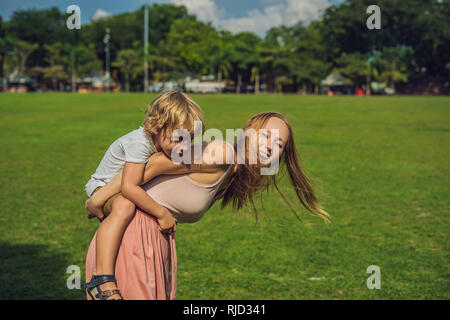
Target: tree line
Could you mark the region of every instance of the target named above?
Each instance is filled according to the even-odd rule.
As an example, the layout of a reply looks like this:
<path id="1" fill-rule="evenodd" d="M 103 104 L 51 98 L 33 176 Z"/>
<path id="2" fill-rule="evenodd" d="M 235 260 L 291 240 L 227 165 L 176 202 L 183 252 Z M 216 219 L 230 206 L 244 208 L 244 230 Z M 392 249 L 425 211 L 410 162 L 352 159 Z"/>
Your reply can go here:
<path id="1" fill-rule="evenodd" d="M 376 1 L 382 11 L 382 28 L 378 30 L 368 30 L 366 23 L 368 16 L 366 9 L 374 0 L 346 0 L 341 4 L 328 7 L 319 20 L 306 25 L 300 21 L 294 26 L 279 26 L 270 29 L 263 39 L 250 31 L 234 34 L 225 30 L 219 30 L 210 24 L 201 22 L 184 7 L 167 4 L 153 4 L 149 9 L 149 43 L 147 59 L 150 79 L 164 81 L 199 75 L 214 74 L 218 80 L 233 80 L 236 84 L 236 93 L 245 84 L 252 84 L 257 92 L 263 82 L 269 92 L 308 92 L 317 93 L 321 82 L 329 73 L 339 73 L 348 84 L 362 87 L 370 81 L 384 82 L 393 88 L 400 83 L 431 78 L 448 79 L 450 72 L 449 22 L 450 0 L 418 0 L 400 1 L 384 0 Z M 144 20 L 144 7 L 132 12 L 128 12 L 93 21 L 82 26 L 80 30 L 68 30 L 65 25 L 68 15 L 55 8 L 40 10 L 22 10 L 14 12 L 8 22 L 0 19 L 0 77 L 6 79 L 12 74 L 30 77 L 50 89 L 59 90 L 61 83 L 75 79 L 91 72 L 104 70 L 105 56 L 104 36 L 106 28 L 110 29 L 110 52 L 113 77 L 123 84 L 125 90 L 142 90 L 144 52 L 143 48 Z"/>

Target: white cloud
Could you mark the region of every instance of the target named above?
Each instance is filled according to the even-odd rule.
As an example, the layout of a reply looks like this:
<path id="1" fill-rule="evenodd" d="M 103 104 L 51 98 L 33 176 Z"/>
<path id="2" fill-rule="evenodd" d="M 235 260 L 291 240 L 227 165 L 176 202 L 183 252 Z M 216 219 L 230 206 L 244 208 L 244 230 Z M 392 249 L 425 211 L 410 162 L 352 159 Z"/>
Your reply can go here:
<path id="1" fill-rule="evenodd" d="M 188 9 L 189 13 L 195 14 L 200 21 L 208 22 L 212 22 L 214 25 L 224 17 L 225 13 L 223 9 L 219 8 L 213 0 L 166 0 L 170 3 L 177 5 L 184 5 Z"/>
<path id="2" fill-rule="evenodd" d="M 97 9 L 92 18 L 92 21 L 98 20 L 100 19 L 107 18 L 112 16 L 112 13 L 106 11 L 102 9 Z"/>
<path id="3" fill-rule="evenodd" d="M 189 12 L 196 15 L 199 20 L 206 22 L 211 21 L 213 25 L 230 31 L 235 33 L 243 31 L 250 31 L 262 36 L 272 27 L 282 25 L 291 26 L 302 20 L 306 24 L 311 21 L 319 18 L 323 12 L 331 3 L 327 0 L 262 0 L 262 3 L 268 5 L 262 9 L 254 9 L 247 12 L 243 17 L 233 18 L 228 18 L 224 9 L 218 7 L 216 3 L 212 0 L 167 0 L 168 2 L 179 5 L 182 4 L 186 6 Z"/>

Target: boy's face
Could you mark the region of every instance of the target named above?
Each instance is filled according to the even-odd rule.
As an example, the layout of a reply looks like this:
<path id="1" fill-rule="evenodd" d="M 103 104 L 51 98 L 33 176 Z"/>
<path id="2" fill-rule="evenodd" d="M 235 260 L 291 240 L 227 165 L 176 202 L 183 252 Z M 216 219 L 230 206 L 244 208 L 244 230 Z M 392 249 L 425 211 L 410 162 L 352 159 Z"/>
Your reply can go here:
<path id="1" fill-rule="evenodd" d="M 168 130 L 162 130 L 156 134 L 156 140 L 157 144 L 156 147 L 158 151 L 161 151 L 165 153 L 167 157 L 171 158 L 171 154 L 173 149 L 181 142 L 179 141 L 172 141 L 171 138 L 171 132 L 168 132 Z"/>

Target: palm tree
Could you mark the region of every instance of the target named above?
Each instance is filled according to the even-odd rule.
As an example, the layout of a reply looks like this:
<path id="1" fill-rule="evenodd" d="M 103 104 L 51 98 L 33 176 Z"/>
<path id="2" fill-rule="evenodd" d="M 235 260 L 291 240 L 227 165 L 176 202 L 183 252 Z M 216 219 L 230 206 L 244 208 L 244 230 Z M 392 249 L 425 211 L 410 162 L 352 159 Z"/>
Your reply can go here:
<path id="1" fill-rule="evenodd" d="M 7 76 L 12 73 L 16 64 L 14 53 L 14 47 L 15 39 L 9 35 L 5 35 L 5 36 L 0 38 L 0 50 L 1 60 L 0 69 L 1 75 L 3 79 L 3 91 L 8 91 L 8 87 Z"/>
<path id="2" fill-rule="evenodd" d="M 273 77 L 275 70 L 274 65 L 274 61 L 275 53 L 273 49 L 268 47 L 264 45 L 260 47 L 259 52 L 260 60 L 259 58 L 260 67 L 258 71 L 259 75 L 264 77 L 269 91 L 271 91 L 273 86 Z"/>
<path id="3" fill-rule="evenodd" d="M 290 48 L 284 45 L 275 47 L 266 45 L 260 49 L 260 60 L 261 67 L 266 76 L 269 80 L 269 84 L 271 87 L 275 84 L 275 91 L 281 94 L 284 84 L 288 84 L 292 82 L 291 76 L 291 72 L 294 68 L 295 61 L 292 57 Z"/>
<path id="4" fill-rule="evenodd" d="M 25 41 L 19 40 L 18 40 L 15 45 L 15 53 L 18 58 L 18 69 L 19 75 L 23 76 L 25 75 L 26 67 L 26 63 L 29 56 L 37 49 L 39 45 L 36 43 L 30 43 Z"/>
<path id="5" fill-rule="evenodd" d="M 243 76 L 249 76 L 252 83 L 254 80 L 255 76 L 252 72 L 253 66 L 257 64 L 258 57 L 257 56 L 257 48 L 261 40 L 259 37 L 252 33 L 248 32 L 242 32 L 230 37 L 228 41 L 233 43 L 234 50 L 232 56 L 232 64 L 234 72 L 237 76 L 237 80 L 236 93 L 240 93 L 240 91 L 242 84 L 242 80 Z"/>
<path id="6" fill-rule="evenodd" d="M 218 82 L 222 82 L 222 77 L 228 78 L 229 74 L 232 69 L 232 64 L 231 64 L 233 49 L 231 43 L 225 43 L 221 42 L 212 58 L 213 67 L 217 70 L 217 74 Z M 220 93 L 220 90 L 217 92 Z"/>
<path id="7" fill-rule="evenodd" d="M 138 74 L 141 67 L 141 61 L 142 61 L 136 51 L 132 49 L 124 49 L 119 51 L 116 61 L 112 65 L 118 68 L 125 78 L 125 90 L 128 94 L 130 86 L 130 78 L 134 77 Z"/>
<path id="8" fill-rule="evenodd" d="M 413 61 L 413 49 L 410 47 L 399 48 L 395 47 L 388 47 L 383 49 L 382 56 L 384 66 L 382 71 L 379 76 L 380 81 L 386 82 L 391 88 L 395 90 L 395 84 L 399 82 L 404 82 L 408 81 L 408 68 L 407 63 Z"/>
<path id="9" fill-rule="evenodd" d="M 83 44 L 73 45 L 66 43 L 64 47 L 64 51 L 68 53 L 66 58 L 63 60 L 69 75 L 71 73 L 72 91 L 74 94 L 76 91 L 76 80 L 78 75 L 82 75 L 92 71 L 101 69 L 101 63 L 98 59 L 95 51 L 94 44 L 89 44 L 87 47 Z"/>
<path id="10" fill-rule="evenodd" d="M 160 78 L 157 80 L 163 80 L 163 81 L 167 78 L 168 74 L 171 69 L 175 68 L 176 65 L 174 61 L 169 55 L 161 54 L 149 54 L 148 58 L 150 69 L 153 75 L 153 78 Z M 158 77 L 155 76 L 158 75 Z"/>
<path id="11" fill-rule="evenodd" d="M 64 48 L 61 42 L 57 42 L 53 44 L 48 44 L 44 45 L 44 49 L 48 52 L 45 60 L 50 66 L 42 68 L 43 75 L 44 73 L 44 78 L 51 79 L 53 84 L 53 89 L 57 89 L 57 85 L 58 81 L 67 77 L 67 75 L 64 69 L 62 56 L 62 52 Z"/>
<path id="12" fill-rule="evenodd" d="M 260 70 L 257 64 L 256 64 L 252 67 L 251 72 L 251 81 L 255 83 L 255 94 L 257 95 L 259 94 L 260 82 Z"/>

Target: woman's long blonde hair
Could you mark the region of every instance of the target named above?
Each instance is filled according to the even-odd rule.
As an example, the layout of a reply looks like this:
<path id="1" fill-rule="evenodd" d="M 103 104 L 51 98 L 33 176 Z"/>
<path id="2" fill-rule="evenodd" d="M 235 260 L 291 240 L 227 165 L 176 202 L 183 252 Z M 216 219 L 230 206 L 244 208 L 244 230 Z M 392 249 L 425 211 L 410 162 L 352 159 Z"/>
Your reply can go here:
<path id="1" fill-rule="evenodd" d="M 276 175 L 261 175 L 260 171 L 262 164 L 249 164 L 249 138 L 246 137 L 245 155 L 246 159 L 245 164 L 237 164 L 237 168 L 229 178 L 228 182 L 222 190 L 216 197 L 216 199 L 222 198 L 221 209 L 231 204 L 234 210 L 238 210 L 249 203 L 252 206 L 256 215 L 256 220 L 258 220 L 258 213 L 254 201 L 254 195 L 262 191 L 268 190 L 270 186 L 275 187 L 283 200 L 287 204 L 298 220 L 302 221 L 291 204 L 280 190 L 276 181 Z M 330 215 L 322 209 L 318 202 L 316 193 L 310 180 L 302 169 L 301 159 L 297 152 L 291 126 L 285 117 L 279 113 L 273 112 L 264 112 L 251 117 L 244 126 L 243 130 L 252 129 L 256 131 L 263 129 L 270 118 L 276 117 L 284 121 L 289 131 L 289 137 L 280 160 L 281 168 L 287 171 L 292 185 L 299 201 L 306 209 L 326 222 L 329 222 Z M 235 152 L 238 148 L 235 144 Z"/>

